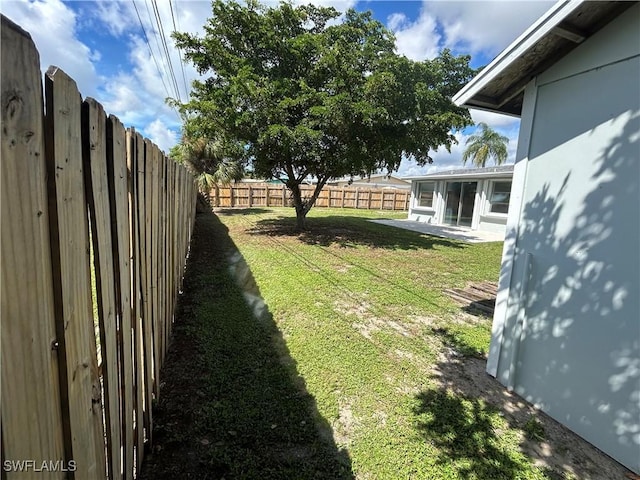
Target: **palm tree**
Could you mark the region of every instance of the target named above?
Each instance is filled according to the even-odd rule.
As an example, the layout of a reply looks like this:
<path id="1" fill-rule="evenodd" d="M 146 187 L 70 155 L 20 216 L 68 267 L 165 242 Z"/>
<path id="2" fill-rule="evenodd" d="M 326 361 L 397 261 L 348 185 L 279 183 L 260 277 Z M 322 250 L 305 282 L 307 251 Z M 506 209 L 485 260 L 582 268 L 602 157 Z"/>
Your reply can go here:
<path id="1" fill-rule="evenodd" d="M 508 137 L 501 135 L 490 127 L 486 123 L 482 122 L 478 124 L 481 133 L 472 135 L 466 141 L 467 146 L 462 157 L 463 165 L 470 159 L 476 167 L 485 167 L 487 161 L 489 157 L 493 157 L 495 164 L 500 165 L 507 160 L 507 145 L 509 141 Z"/>
<path id="2" fill-rule="evenodd" d="M 241 158 L 242 154 L 237 146 L 232 146 L 220 139 L 210 139 L 202 137 L 194 138 L 183 136 L 181 142 L 169 154 L 177 161 L 186 165 L 196 178 L 196 182 L 200 191 L 207 194 L 216 185 L 226 185 L 243 178 L 244 170 Z"/>

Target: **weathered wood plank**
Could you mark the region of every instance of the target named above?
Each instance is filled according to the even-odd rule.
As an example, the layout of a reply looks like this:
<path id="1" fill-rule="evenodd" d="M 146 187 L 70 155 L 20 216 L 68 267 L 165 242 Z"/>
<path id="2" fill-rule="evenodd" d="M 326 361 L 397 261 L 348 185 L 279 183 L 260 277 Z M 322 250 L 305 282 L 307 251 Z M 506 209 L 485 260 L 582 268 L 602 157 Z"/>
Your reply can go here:
<path id="1" fill-rule="evenodd" d="M 165 285 L 166 281 L 166 273 L 165 269 L 166 263 L 166 222 L 167 218 L 165 201 L 166 193 L 166 160 L 164 155 L 159 149 L 159 173 L 158 177 L 159 183 L 158 200 L 159 218 L 158 245 L 159 251 L 158 264 L 159 274 L 158 281 L 159 335 L 160 339 L 159 350 L 159 365 L 162 366 L 164 359 L 165 347 L 167 343 L 166 334 L 166 328 L 167 318 L 165 301 L 166 297 Z"/>
<path id="2" fill-rule="evenodd" d="M 91 229 L 94 254 L 94 262 L 102 359 L 102 369 L 104 385 L 106 432 L 109 475 L 112 480 L 122 478 L 121 465 L 121 427 L 120 388 L 120 356 L 117 337 L 116 298 L 116 291 L 111 223 L 111 202 L 108 181 L 106 129 L 106 117 L 103 107 L 92 98 L 87 98 L 83 104 L 83 157 L 85 172 L 85 182 L 91 222 Z"/>
<path id="3" fill-rule="evenodd" d="M 159 154 L 158 147 L 152 143 L 151 154 L 151 193 L 150 197 L 151 223 L 151 261 L 152 271 L 151 275 L 152 315 L 153 349 L 153 359 L 154 375 L 153 390 L 155 399 L 159 399 L 160 348 L 159 323 L 158 287 L 159 277 L 159 253 L 158 249 L 159 243 L 159 230 L 158 226 L 159 222 Z"/>
<path id="4" fill-rule="evenodd" d="M 495 297 L 497 290 L 497 284 L 490 282 L 481 282 L 479 283 L 470 283 L 463 289 L 447 289 L 443 291 L 458 304 L 469 309 L 481 311 L 489 315 L 493 314 L 495 306 Z"/>
<path id="5" fill-rule="evenodd" d="M 134 366 L 135 414 L 134 420 L 135 424 L 134 436 L 135 448 L 135 468 L 137 474 L 140 470 L 144 456 L 144 424 L 143 419 L 144 413 L 144 347 L 142 326 L 141 268 L 140 247 L 140 216 L 138 210 L 138 178 L 137 171 L 139 155 L 144 155 L 144 146 L 142 142 L 142 137 L 131 127 L 127 132 L 127 163 L 129 187 L 129 211 L 130 231 L 131 273 L 132 319 L 134 348 L 133 353 Z"/>
<path id="6" fill-rule="evenodd" d="M 90 274 L 90 257 L 87 208 L 84 189 L 81 140 L 81 98 L 74 81 L 57 67 L 50 67 L 45 77 L 46 106 L 45 129 L 45 144 L 48 167 L 50 221 L 53 276 L 55 285 L 54 298 L 63 383 L 63 415 L 69 423 L 71 435 L 70 453 L 77 465 L 76 476 L 80 478 L 104 478 L 106 474 L 101 402 L 101 390 L 97 363 Z"/>
<path id="7" fill-rule="evenodd" d="M 171 338 L 174 308 L 173 267 L 175 258 L 173 250 L 173 238 L 174 228 L 173 224 L 175 211 L 174 212 L 173 193 L 173 183 L 175 164 L 173 161 L 167 161 L 167 180 L 166 197 L 167 219 L 167 241 L 166 245 L 167 251 L 167 260 L 166 264 L 167 272 L 166 300 L 167 312 L 168 316 L 166 333 L 167 339 Z M 168 352 L 168 342 L 166 347 Z"/>
<path id="8" fill-rule="evenodd" d="M 135 408 L 133 386 L 133 351 L 131 308 L 131 279 L 129 242 L 128 183 L 126 159 L 126 134 L 123 124 L 111 114 L 107 121 L 107 163 L 109 168 L 110 192 L 113 201 L 111 205 L 111 212 L 114 254 L 114 269 L 117 297 L 116 301 L 117 313 L 119 319 L 121 347 L 122 411 L 124 458 L 124 478 L 133 478 L 134 467 L 133 463 L 134 447 L 134 437 L 133 414 Z"/>
<path id="9" fill-rule="evenodd" d="M 2 328 L 1 350 L 2 460 L 64 460 L 62 425 L 57 356 L 53 347 L 56 337 L 51 264 L 43 130 L 43 102 L 39 55 L 29 35 L 2 15 L 1 26 L 1 115 L 2 125 L 0 170 L 1 196 L 0 210 L 2 219 L 1 238 L 1 284 L 0 288 Z M 64 478 L 64 472 L 43 472 L 38 478 Z M 6 479 L 23 478 L 25 474 L 6 472 Z"/>
<path id="10" fill-rule="evenodd" d="M 142 321 L 145 361 L 145 428 L 150 447 L 152 445 L 153 431 L 152 413 L 153 383 L 153 324 L 152 285 L 151 276 L 152 272 L 151 247 L 152 242 L 151 233 L 151 198 L 152 190 L 151 186 L 152 154 L 152 144 L 148 139 L 144 139 L 144 156 L 138 156 L 138 211 L 140 215 L 141 235 L 141 249 L 140 254 L 143 300 L 143 317 Z"/>

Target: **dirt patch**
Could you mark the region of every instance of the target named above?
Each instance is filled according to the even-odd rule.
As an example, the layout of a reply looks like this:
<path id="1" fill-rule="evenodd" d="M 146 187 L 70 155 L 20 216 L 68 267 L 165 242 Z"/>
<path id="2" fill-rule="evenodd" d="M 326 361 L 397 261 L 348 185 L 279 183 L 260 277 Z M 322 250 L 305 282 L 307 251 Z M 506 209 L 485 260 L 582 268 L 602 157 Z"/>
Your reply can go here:
<path id="1" fill-rule="evenodd" d="M 527 425 L 537 425 L 537 429 L 540 433 L 537 438 L 528 438 L 523 432 L 521 440 L 522 451 L 552 479 L 606 480 L 631 478 L 627 469 L 547 415 L 537 409 L 516 394 L 511 393 L 494 378 L 485 373 L 486 361 L 482 359 L 461 356 L 452 349 L 445 347 L 441 354 L 437 365 L 433 370 L 433 376 L 439 387 L 468 398 L 481 399 L 487 404 L 499 410 L 504 418 L 513 427 L 527 431 Z"/>
<path id="2" fill-rule="evenodd" d="M 352 411 L 351 403 L 343 402 L 339 408 L 339 418 L 332 424 L 334 439 L 338 445 L 348 446 L 353 439 L 355 430 L 358 422 Z"/>

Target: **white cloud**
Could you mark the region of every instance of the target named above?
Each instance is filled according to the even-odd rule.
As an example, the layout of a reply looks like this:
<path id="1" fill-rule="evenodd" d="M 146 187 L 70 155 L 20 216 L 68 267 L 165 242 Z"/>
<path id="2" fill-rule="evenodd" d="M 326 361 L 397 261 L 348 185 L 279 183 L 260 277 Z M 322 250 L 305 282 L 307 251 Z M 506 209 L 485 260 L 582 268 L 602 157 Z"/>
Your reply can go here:
<path id="1" fill-rule="evenodd" d="M 85 12 L 98 20 L 103 25 L 99 25 L 99 28 L 106 26 L 111 35 L 116 36 L 122 35 L 127 31 L 137 26 L 138 22 L 136 13 L 132 3 L 119 1 L 99 1 L 92 2 Z"/>
<path id="2" fill-rule="evenodd" d="M 440 50 L 439 45 L 441 38 L 436 29 L 437 25 L 436 18 L 429 14 L 427 10 L 423 8 L 418 18 L 413 22 L 409 21 L 405 15 L 400 13 L 394 13 L 389 16 L 387 20 L 388 27 L 394 32 L 396 39 L 397 52 L 402 55 L 414 60 L 422 60 L 434 58 Z"/>
<path id="3" fill-rule="evenodd" d="M 397 174 L 402 177 L 409 176 L 416 176 L 425 175 L 442 171 L 463 168 L 469 168 L 473 166 L 468 162 L 465 166 L 462 162 L 462 156 L 465 149 L 467 140 L 475 131 L 470 129 L 467 133 L 460 132 L 454 133 L 458 143 L 451 146 L 451 152 L 449 152 L 443 147 L 435 151 L 430 152 L 434 163 L 423 166 L 418 165 L 416 161 L 406 157 L 402 159 Z M 515 157 L 517 145 L 518 129 L 518 125 L 513 125 L 508 129 L 489 124 L 501 134 L 509 138 L 507 149 L 508 154 L 506 164 L 511 164 L 515 162 Z M 486 166 L 488 167 L 494 165 L 492 158 Z"/>
<path id="4" fill-rule="evenodd" d="M 387 20 L 387 26 L 396 34 L 398 52 L 414 60 L 421 60 L 434 58 L 442 48 L 446 47 L 459 52 L 474 54 L 482 53 L 490 57 L 495 56 L 520 34 L 550 7 L 554 2 L 542 1 L 430 1 L 424 0 L 419 16 L 414 22 L 408 21 L 403 13 L 392 13 Z"/>
<path id="5" fill-rule="evenodd" d="M 304 5 L 305 4 L 313 4 L 318 6 L 329 7 L 334 7 L 337 11 L 343 12 L 348 9 L 352 8 L 356 5 L 357 1 L 353 0 L 294 0 L 294 4 Z"/>
<path id="6" fill-rule="evenodd" d="M 498 128 L 511 128 L 516 127 L 520 124 L 520 119 L 516 117 L 491 112 L 483 110 L 470 109 L 471 117 L 476 124 L 483 122 L 495 129 Z"/>
<path id="7" fill-rule="evenodd" d="M 2 1 L 2 13 L 24 29 L 29 32 L 40 54 L 41 69 L 45 72 L 50 65 L 57 66 L 75 80 L 80 91 L 86 96 L 96 96 L 97 87 L 102 80 L 96 70 L 94 62 L 99 60 L 100 54 L 78 40 L 77 35 L 77 17 L 73 10 L 59 0 L 37 0 L 32 2 Z"/>
<path id="8" fill-rule="evenodd" d="M 523 32 L 554 3 L 547 1 L 480 1 L 428 2 L 424 1 L 423 8 L 438 19 L 444 33 L 444 46 L 473 54 L 483 53 L 492 57 L 496 55 Z"/>
<path id="9" fill-rule="evenodd" d="M 399 30 L 405 26 L 409 23 L 407 16 L 403 13 L 393 13 L 387 17 L 387 27 L 392 30 L 395 31 Z"/>
<path id="10" fill-rule="evenodd" d="M 160 119 L 156 119 L 145 127 L 143 130 L 143 134 L 147 136 L 150 140 L 156 144 L 166 153 L 177 143 L 178 137 L 176 130 L 167 125 Z"/>

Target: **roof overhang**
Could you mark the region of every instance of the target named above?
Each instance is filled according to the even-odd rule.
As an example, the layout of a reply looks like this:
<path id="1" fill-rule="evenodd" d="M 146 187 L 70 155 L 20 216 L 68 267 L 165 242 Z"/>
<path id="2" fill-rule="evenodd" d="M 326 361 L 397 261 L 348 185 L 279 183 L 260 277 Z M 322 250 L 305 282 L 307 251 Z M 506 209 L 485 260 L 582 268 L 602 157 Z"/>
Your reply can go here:
<path id="1" fill-rule="evenodd" d="M 461 90 L 453 98 L 453 102 L 457 105 L 516 116 L 521 115 L 524 89 L 530 80 L 548 68 L 636 2 L 587 1 L 581 0 L 562 0 L 558 2 L 501 53 Z"/>
<path id="2" fill-rule="evenodd" d="M 449 180 L 457 180 L 495 178 L 511 178 L 513 175 L 513 165 L 509 165 L 510 168 L 500 167 L 490 167 L 479 169 L 475 171 L 468 169 L 451 170 L 418 176 L 403 177 L 406 181 L 412 181 Z"/>

